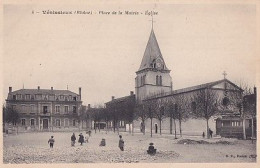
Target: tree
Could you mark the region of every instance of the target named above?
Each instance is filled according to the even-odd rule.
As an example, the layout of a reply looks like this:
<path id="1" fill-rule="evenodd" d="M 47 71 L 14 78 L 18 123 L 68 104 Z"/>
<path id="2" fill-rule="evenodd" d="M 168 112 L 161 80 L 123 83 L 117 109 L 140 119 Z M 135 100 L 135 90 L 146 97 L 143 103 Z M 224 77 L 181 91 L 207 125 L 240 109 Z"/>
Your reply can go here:
<path id="1" fill-rule="evenodd" d="M 157 99 L 146 99 L 144 102 L 144 107 L 146 108 L 144 108 L 147 115 L 150 120 L 151 125 L 150 132 L 152 138 L 152 121 L 154 117 L 155 111 L 156 111 L 158 106 L 157 107 L 156 100 Z"/>
<path id="2" fill-rule="evenodd" d="M 143 134 L 144 136 L 145 134 L 145 122 L 148 117 L 148 114 L 145 109 L 145 105 L 143 104 L 137 104 L 135 108 L 135 114 L 136 118 L 140 118 L 142 122 L 141 127 L 141 131 Z"/>
<path id="3" fill-rule="evenodd" d="M 20 116 L 17 110 L 11 107 L 9 107 L 3 106 L 3 123 L 12 123 L 13 126 L 17 126 L 17 127 L 18 128 L 18 126 L 19 125 L 17 125 L 20 120 Z M 18 129 L 17 130 L 18 133 Z"/>
<path id="4" fill-rule="evenodd" d="M 110 120 L 111 122 L 111 116 L 110 111 L 106 108 L 105 107 L 102 111 L 101 118 L 102 119 L 105 121 L 106 125 L 106 134 L 108 131 L 108 124 Z"/>
<path id="5" fill-rule="evenodd" d="M 129 125 L 129 133 L 131 133 L 131 129 L 130 125 L 132 124 L 135 117 L 135 96 L 132 96 L 127 99 L 125 99 L 122 103 L 121 101 L 122 106 L 121 111 L 123 112 L 122 117 L 123 121 L 124 120 L 125 122 L 126 120 Z"/>
<path id="6" fill-rule="evenodd" d="M 194 117 L 197 118 L 201 118 L 206 120 L 207 124 L 207 136 L 209 139 L 209 128 L 208 121 L 211 117 L 217 113 L 218 109 L 218 104 L 219 104 L 218 100 L 218 96 L 215 90 L 214 90 L 207 88 L 206 89 L 202 89 L 195 92 L 192 97 L 192 101 L 196 104 L 196 110 L 194 110 Z"/>
<path id="7" fill-rule="evenodd" d="M 246 139 L 246 133 L 245 122 L 247 118 L 254 118 L 255 115 L 256 117 L 256 113 L 254 111 L 254 103 L 252 104 L 253 106 L 248 106 L 248 105 L 252 103 L 248 103 L 245 98 L 248 97 L 248 95 L 252 95 L 253 92 L 251 87 L 245 82 L 240 81 L 239 84 L 239 90 L 237 91 L 229 92 L 228 95 L 229 99 L 228 104 L 223 108 L 228 109 L 230 109 L 234 111 L 237 109 L 237 112 L 238 110 L 240 114 L 239 114 L 242 120 L 243 124 L 242 123 L 243 131 L 243 139 Z M 251 97 L 253 96 L 250 96 Z"/>
<path id="8" fill-rule="evenodd" d="M 154 110 L 154 114 L 155 118 L 159 120 L 159 126 L 160 136 L 161 134 L 161 128 L 162 120 L 166 117 L 165 112 L 165 107 L 166 103 L 162 100 L 164 99 L 158 99 L 158 100 L 154 102 L 154 106 L 155 106 Z"/>
<path id="9" fill-rule="evenodd" d="M 182 136 L 182 122 L 186 121 L 190 116 L 190 110 L 189 106 L 190 102 L 188 98 L 185 94 L 181 94 L 174 96 L 175 102 L 175 108 L 174 106 L 175 114 L 176 115 L 175 118 L 178 119 L 179 123 L 179 129 L 181 138 Z"/>
<path id="10" fill-rule="evenodd" d="M 168 98 L 167 98 L 165 102 L 166 106 L 165 104 L 166 108 L 166 113 L 167 115 L 170 119 L 170 134 L 174 134 L 172 132 L 172 127 L 174 124 L 174 129 L 175 139 L 177 139 L 176 132 L 176 125 L 177 113 L 176 115 L 177 111 L 177 106 L 174 102 L 174 97 L 172 96 Z"/>

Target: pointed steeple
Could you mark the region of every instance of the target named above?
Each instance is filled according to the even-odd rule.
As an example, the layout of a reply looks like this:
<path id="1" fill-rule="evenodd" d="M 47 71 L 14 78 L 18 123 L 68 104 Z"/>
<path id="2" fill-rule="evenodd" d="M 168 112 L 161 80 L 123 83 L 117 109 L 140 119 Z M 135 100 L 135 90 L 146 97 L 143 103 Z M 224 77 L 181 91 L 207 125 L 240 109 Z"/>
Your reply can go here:
<path id="1" fill-rule="evenodd" d="M 140 67 L 138 71 L 145 70 L 143 69 L 150 68 L 155 68 L 154 65 L 158 59 L 159 59 L 163 67 L 161 68 L 164 70 L 168 70 L 168 68 L 166 66 L 160 50 L 155 34 L 152 28 L 148 42 L 146 47 L 142 61 Z"/>

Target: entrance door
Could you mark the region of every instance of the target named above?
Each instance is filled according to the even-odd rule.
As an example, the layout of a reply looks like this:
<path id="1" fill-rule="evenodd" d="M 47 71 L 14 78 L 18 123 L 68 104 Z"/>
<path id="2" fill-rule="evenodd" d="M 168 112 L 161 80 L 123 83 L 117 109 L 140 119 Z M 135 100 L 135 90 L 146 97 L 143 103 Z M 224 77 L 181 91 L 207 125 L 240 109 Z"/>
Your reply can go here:
<path id="1" fill-rule="evenodd" d="M 48 119 L 43 119 L 43 129 L 48 129 Z"/>

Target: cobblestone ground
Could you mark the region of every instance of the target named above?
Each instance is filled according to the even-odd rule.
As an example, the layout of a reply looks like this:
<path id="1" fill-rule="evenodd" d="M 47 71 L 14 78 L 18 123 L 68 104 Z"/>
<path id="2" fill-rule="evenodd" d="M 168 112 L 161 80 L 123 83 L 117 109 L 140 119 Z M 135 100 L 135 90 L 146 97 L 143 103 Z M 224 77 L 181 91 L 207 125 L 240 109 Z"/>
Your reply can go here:
<path id="1" fill-rule="evenodd" d="M 125 142 L 125 151 L 120 151 L 118 147 L 118 134 L 111 132 L 107 134 L 103 132 L 92 133 L 89 142 L 81 146 L 77 143 L 75 147 L 70 147 L 70 137 L 72 133 L 55 133 L 48 132 L 44 133 L 23 133 L 15 135 L 4 136 L 4 148 L 3 159 L 4 163 L 118 163 L 122 162 L 131 163 L 137 163 L 144 162 L 148 163 L 153 162 L 158 162 L 162 163 L 169 162 L 245 162 L 256 162 L 256 144 L 251 144 L 251 141 L 245 141 L 230 139 L 221 139 L 232 143 L 228 144 L 216 144 L 220 139 L 215 139 L 205 140 L 212 144 L 180 144 L 176 143 L 181 139 L 176 139 L 169 135 L 156 135 L 151 139 L 149 135 L 135 134 L 134 136 L 127 133 L 121 133 Z M 154 143 L 157 150 L 157 154 L 153 156 L 148 155 L 146 152 L 150 142 Z M 50 149 L 47 141 L 51 135 L 54 135 L 55 141 L 54 148 Z M 106 139 L 106 147 L 100 147 L 99 144 L 102 138 Z M 188 137 L 184 136 L 182 139 L 186 139 L 200 140 L 203 138 L 197 137 Z M 79 131 L 75 134 L 78 138 Z"/>

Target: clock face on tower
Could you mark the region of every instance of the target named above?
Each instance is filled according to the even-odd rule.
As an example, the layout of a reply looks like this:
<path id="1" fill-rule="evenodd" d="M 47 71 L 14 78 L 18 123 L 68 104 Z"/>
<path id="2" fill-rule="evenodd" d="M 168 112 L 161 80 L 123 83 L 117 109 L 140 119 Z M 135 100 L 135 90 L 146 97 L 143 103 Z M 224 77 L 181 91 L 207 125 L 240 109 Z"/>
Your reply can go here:
<path id="1" fill-rule="evenodd" d="M 161 59 L 157 59 L 156 62 L 156 68 L 160 70 L 163 69 L 163 64 Z"/>

